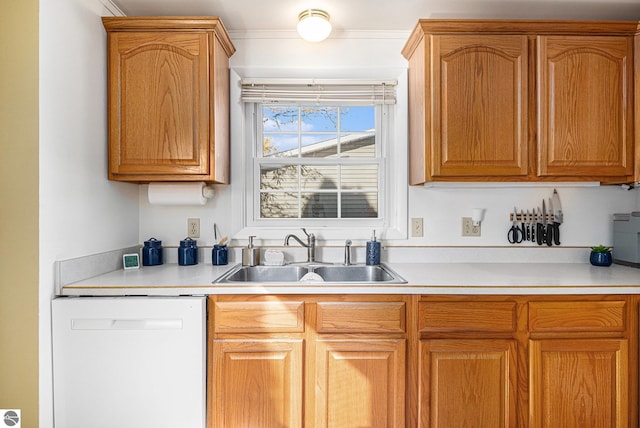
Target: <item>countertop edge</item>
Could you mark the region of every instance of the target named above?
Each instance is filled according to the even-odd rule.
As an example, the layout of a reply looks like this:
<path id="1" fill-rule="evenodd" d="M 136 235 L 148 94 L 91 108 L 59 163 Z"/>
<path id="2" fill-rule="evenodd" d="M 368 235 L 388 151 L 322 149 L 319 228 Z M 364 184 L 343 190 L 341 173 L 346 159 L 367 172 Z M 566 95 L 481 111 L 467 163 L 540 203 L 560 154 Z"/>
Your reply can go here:
<path id="1" fill-rule="evenodd" d="M 334 284 L 312 285 L 245 285 L 241 286 L 213 284 L 213 280 L 234 266 L 221 266 L 203 265 L 189 266 L 167 265 L 155 267 L 146 267 L 135 272 L 119 270 L 64 286 L 59 294 L 63 296 L 166 296 L 228 294 L 445 294 L 504 295 L 549 294 L 640 294 L 640 270 L 628 266 L 595 267 L 585 263 L 385 263 L 407 280 L 406 284 L 383 285 L 355 284 L 338 285 Z"/>

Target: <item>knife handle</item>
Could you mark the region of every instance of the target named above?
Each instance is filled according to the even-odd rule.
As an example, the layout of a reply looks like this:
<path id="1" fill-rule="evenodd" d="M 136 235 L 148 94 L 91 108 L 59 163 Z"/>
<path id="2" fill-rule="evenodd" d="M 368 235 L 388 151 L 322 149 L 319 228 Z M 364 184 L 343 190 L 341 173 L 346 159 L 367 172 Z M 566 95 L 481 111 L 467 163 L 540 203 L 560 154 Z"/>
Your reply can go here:
<path id="1" fill-rule="evenodd" d="M 531 226 L 531 230 L 530 241 L 534 243 L 536 243 L 536 232 L 537 224 L 532 224 Z"/>
<path id="2" fill-rule="evenodd" d="M 559 232 L 560 223 L 556 222 L 554 222 L 553 225 L 554 231 L 553 229 L 553 234 L 554 244 L 556 245 L 560 245 Z"/>
<path id="3" fill-rule="evenodd" d="M 536 241 L 538 245 L 542 245 L 543 239 L 543 231 L 544 227 L 542 223 L 537 223 L 536 226 Z"/>
<path id="4" fill-rule="evenodd" d="M 554 227 L 552 223 L 548 223 L 546 229 L 545 241 L 547 246 L 552 246 L 553 242 L 554 231 Z"/>

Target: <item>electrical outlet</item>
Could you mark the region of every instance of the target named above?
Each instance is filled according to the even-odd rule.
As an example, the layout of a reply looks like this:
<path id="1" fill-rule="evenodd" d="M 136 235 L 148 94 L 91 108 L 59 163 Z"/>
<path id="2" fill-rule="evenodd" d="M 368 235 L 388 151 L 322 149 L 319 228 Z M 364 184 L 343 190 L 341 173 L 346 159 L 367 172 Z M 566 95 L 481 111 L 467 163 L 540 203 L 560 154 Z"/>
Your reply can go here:
<path id="1" fill-rule="evenodd" d="M 423 218 L 411 218 L 411 237 L 422 237 L 424 236 L 423 227 Z"/>
<path id="2" fill-rule="evenodd" d="M 188 226 L 187 236 L 190 238 L 199 238 L 200 236 L 200 219 L 198 218 L 189 218 L 187 221 L 187 228 Z"/>
<path id="3" fill-rule="evenodd" d="M 477 237 L 481 236 L 481 225 L 473 226 L 472 217 L 462 217 L 462 237 Z"/>

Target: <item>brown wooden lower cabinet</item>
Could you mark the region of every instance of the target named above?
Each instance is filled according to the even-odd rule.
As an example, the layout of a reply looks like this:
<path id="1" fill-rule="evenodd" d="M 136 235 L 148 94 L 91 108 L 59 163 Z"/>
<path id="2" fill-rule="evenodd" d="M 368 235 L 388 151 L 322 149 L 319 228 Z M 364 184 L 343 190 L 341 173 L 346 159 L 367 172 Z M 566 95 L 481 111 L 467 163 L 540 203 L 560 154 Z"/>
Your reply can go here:
<path id="1" fill-rule="evenodd" d="M 208 423 L 210 428 L 289 428 L 293 427 L 360 428 L 405 428 L 406 392 L 407 332 L 406 316 L 411 298 L 407 296 L 211 296 L 209 300 L 209 350 Z"/>
<path id="2" fill-rule="evenodd" d="M 628 360 L 628 341 L 624 339 L 593 339 L 589 340 L 551 339 L 530 341 L 530 410 L 532 427 L 627 427 L 629 423 L 628 383 L 629 379 Z"/>
<path id="3" fill-rule="evenodd" d="M 404 427 L 405 339 L 364 339 L 362 340 L 321 340 L 316 343 L 315 420 L 314 427 L 338 427 L 343 428 L 366 427 Z"/>
<path id="4" fill-rule="evenodd" d="M 213 341 L 213 361 L 215 365 L 214 371 L 216 375 L 212 385 L 216 400 L 212 400 L 213 408 L 213 419 L 209 426 L 222 427 L 302 427 L 302 402 L 303 344 L 301 340 L 280 341 L 276 340 L 243 340 Z"/>
<path id="5" fill-rule="evenodd" d="M 272 428 L 297 427 L 318 428 L 403 427 L 438 428 L 465 427 L 613 427 L 638 427 L 638 296 L 506 296 L 294 295 L 278 296 L 209 296 L 209 343 L 208 428 Z"/>
<path id="6" fill-rule="evenodd" d="M 516 426 L 516 392 L 517 388 L 516 355 L 517 344 L 512 340 L 462 339 L 436 339 L 420 341 L 420 395 L 421 401 L 420 426 L 449 427 L 473 426 L 479 428 L 495 428 Z"/>

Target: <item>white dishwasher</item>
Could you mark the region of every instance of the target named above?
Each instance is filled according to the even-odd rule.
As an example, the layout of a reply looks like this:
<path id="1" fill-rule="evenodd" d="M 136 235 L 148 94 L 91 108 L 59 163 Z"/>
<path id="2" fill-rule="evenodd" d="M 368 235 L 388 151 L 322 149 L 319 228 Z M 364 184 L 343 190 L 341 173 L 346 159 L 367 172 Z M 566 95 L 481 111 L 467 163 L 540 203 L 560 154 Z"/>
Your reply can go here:
<path id="1" fill-rule="evenodd" d="M 205 428 L 206 420 L 206 299 L 202 297 L 62 297 L 52 301 L 54 412 L 55 428 Z"/>

